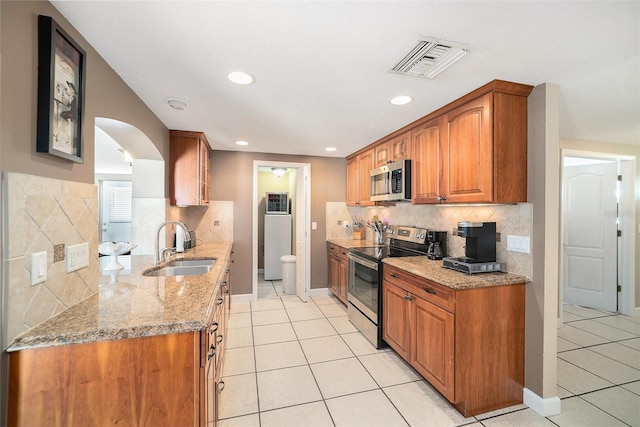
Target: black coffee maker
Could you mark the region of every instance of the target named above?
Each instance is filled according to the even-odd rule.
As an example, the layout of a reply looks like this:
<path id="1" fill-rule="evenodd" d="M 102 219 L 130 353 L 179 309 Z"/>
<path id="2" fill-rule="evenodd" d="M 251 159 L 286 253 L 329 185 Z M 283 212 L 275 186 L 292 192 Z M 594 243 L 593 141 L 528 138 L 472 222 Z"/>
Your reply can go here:
<path id="1" fill-rule="evenodd" d="M 443 231 L 427 230 L 427 246 L 428 244 L 427 256 L 429 259 L 436 260 L 440 260 L 444 257 L 446 257 L 447 251 L 446 252 L 447 242 L 446 244 L 447 236 L 447 232 Z"/>
<path id="2" fill-rule="evenodd" d="M 472 222 L 466 221 L 464 222 L 459 222 L 457 231 L 458 236 L 466 238 L 465 251 L 465 257 L 456 258 L 456 260 L 468 263 L 473 263 L 496 262 L 496 222 Z"/>

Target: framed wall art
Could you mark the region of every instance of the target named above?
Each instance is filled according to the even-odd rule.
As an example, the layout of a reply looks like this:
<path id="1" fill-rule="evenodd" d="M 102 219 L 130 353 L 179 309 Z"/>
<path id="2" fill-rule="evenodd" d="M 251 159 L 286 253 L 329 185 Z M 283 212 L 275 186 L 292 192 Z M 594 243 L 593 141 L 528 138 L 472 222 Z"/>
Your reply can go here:
<path id="1" fill-rule="evenodd" d="M 83 163 L 82 150 L 82 130 L 85 84 L 85 52 L 51 17 L 39 15 L 38 20 L 38 90 L 37 113 L 37 152 L 47 153 L 79 163 Z"/>

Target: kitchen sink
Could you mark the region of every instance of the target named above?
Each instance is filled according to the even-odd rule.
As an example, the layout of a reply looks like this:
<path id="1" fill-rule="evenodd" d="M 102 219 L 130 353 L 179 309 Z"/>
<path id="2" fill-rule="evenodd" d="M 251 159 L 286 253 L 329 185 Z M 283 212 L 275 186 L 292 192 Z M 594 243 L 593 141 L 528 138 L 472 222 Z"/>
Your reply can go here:
<path id="1" fill-rule="evenodd" d="M 165 266 L 159 269 L 150 269 L 143 272 L 144 276 L 152 277 L 167 276 L 198 275 L 208 273 L 215 263 L 216 259 L 201 259 L 199 260 L 179 260 L 171 261 Z"/>
<path id="2" fill-rule="evenodd" d="M 188 267 L 195 266 L 193 267 L 199 266 L 212 267 L 215 263 L 216 259 L 209 258 L 207 259 L 185 260 L 177 260 L 171 261 L 166 265 L 169 267 Z"/>

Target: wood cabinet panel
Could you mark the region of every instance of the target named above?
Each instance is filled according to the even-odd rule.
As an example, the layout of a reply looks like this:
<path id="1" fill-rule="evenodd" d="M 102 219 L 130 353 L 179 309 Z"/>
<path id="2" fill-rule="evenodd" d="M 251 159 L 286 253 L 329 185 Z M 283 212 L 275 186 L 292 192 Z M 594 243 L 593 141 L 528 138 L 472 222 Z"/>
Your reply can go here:
<path id="1" fill-rule="evenodd" d="M 423 203 L 437 203 L 441 193 L 442 169 L 440 166 L 443 162 L 442 158 L 443 152 L 441 140 L 445 138 L 445 130 L 442 119 L 437 119 L 413 129 L 411 134 L 413 158 L 412 159 L 412 203 L 416 204 Z"/>
<path id="2" fill-rule="evenodd" d="M 387 141 L 377 144 L 374 148 L 375 167 L 379 167 L 388 163 L 411 158 L 411 132 L 408 131 Z"/>
<path id="3" fill-rule="evenodd" d="M 489 202 L 493 200 L 493 164 L 491 130 L 491 109 L 493 94 L 490 93 L 448 113 L 445 117 L 448 132 L 447 137 L 443 139 L 443 149 L 446 154 L 443 163 L 443 183 L 444 196 L 447 202 Z"/>
<path id="4" fill-rule="evenodd" d="M 204 133 L 198 132 L 170 130 L 170 139 L 169 181 L 170 189 L 170 204 L 180 206 L 194 206 L 207 205 L 209 200 L 210 182 L 209 156 L 210 146 Z"/>
<path id="5" fill-rule="evenodd" d="M 113 425 L 125 422 L 131 425 L 197 425 L 199 405 L 199 332 L 180 334 L 26 350 L 10 353 L 10 377 L 8 415 L 8 424 L 14 426 L 30 426 L 37 425 L 60 426 Z"/>
<path id="6" fill-rule="evenodd" d="M 383 336 L 386 342 L 402 357 L 408 362 L 466 417 L 521 403 L 524 379 L 524 329 L 525 291 L 524 284 L 457 290 L 450 289 L 386 264 L 383 271 Z"/>
<path id="7" fill-rule="evenodd" d="M 370 200 L 370 172 L 374 167 L 374 148 L 372 148 L 347 159 L 347 206 L 373 206 L 375 203 Z"/>
<path id="8" fill-rule="evenodd" d="M 411 345 L 410 328 L 411 320 L 410 309 L 410 305 L 406 299 L 407 293 L 405 290 L 387 281 L 384 281 L 383 294 L 383 311 L 385 319 L 395 319 L 392 321 L 383 321 L 383 339 L 402 357 L 407 360 L 410 358 Z"/>
<path id="9" fill-rule="evenodd" d="M 413 303 L 413 330 L 412 343 L 414 347 L 411 352 L 410 364 L 449 400 L 455 400 L 454 391 L 454 314 L 425 301 L 420 298 L 416 298 Z"/>
<path id="10" fill-rule="evenodd" d="M 355 156 L 347 160 L 347 195 L 346 204 L 349 206 L 357 206 L 360 200 L 359 195 L 359 177 L 358 160 L 357 156 Z"/>
<path id="11" fill-rule="evenodd" d="M 349 263 L 347 256 L 347 249 L 331 243 L 327 243 L 328 277 L 328 286 L 334 294 L 345 304 L 347 304 L 348 298 Z"/>

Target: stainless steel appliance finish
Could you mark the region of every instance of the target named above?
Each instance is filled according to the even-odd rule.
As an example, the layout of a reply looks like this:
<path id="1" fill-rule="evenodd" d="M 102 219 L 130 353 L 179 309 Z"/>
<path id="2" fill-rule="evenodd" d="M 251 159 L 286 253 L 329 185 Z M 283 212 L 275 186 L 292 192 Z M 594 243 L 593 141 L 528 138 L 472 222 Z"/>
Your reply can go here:
<path id="1" fill-rule="evenodd" d="M 386 346 L 382 339 L 382 259 L 386 257 L 421 256 L 426 255 L 427 246 L 426 241 L 427 230 L 410 227 L 389 226 L 386 233 L 389 237 L 389 245 L 354 248 L 349 249 L 348 318 L 377 349 Z"/>
<path id="2" fill-rule="evenodd" d="M 392 162 L 378 168 L 370 170 L 370 201 L 388 201 L 411 200 L 411 160 L 400 160 L 402 161 Z"/>

